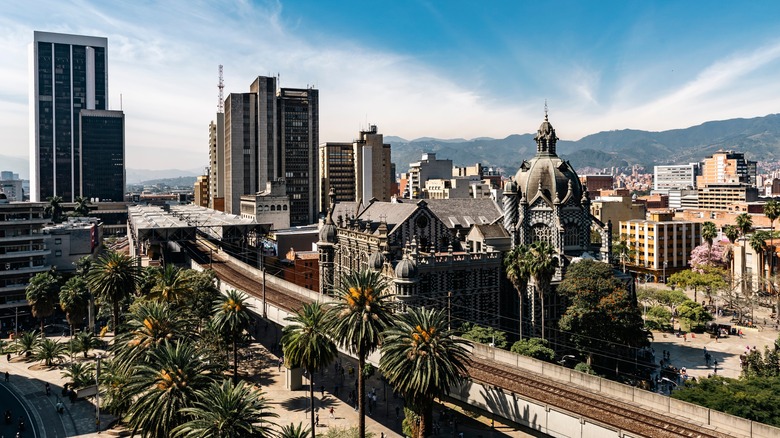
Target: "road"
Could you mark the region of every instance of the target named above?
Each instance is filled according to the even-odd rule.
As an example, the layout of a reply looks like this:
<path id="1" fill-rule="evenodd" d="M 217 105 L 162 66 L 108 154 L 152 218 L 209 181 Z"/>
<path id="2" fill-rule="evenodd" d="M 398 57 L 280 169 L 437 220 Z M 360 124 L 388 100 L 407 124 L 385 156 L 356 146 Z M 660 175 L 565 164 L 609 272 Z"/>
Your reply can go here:
<path id="1" fill-rule="evenodd" d="M 22 416 L 25 424 L 25 431 L 20 434 L 21 437 L 38 437 L 34 424 L 26 407 L 23 407 L 19 397 L 14 393 L 4 384 L 0 388 L 0 412 L 4 417 L 7 410 L 11 411 L 13 420 L 10 425 L 5 423 L 5 421 L 0 421 L 0 436 L 3 438 L 11 438 L 15 437 L 18 430 L 19 417 Z"/>

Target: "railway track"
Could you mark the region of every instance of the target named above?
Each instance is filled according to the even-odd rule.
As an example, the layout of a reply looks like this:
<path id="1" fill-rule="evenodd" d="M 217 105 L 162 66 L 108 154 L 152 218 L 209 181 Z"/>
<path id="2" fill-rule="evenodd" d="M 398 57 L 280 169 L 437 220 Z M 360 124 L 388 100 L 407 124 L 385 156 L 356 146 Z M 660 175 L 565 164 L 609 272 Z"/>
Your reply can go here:
<path id="1" fill-rule="evenodd" d="M 648 410 L 617 400 L 595 394 L 583 389 L 539 377 L 533 373 L 513 368 L 484 359 L 472 360 L 467 369 L 472 380 L 526 396 L 532 399 L 637 435 L 652 438 L 685 437 L 694 438 L 730 438 L 730 435 L 694 426 L 680 419 L 661 413 Z M 195 259 L 204 267 L 210 265 L 218 277 L 257 298 L 262 298 L 262 279 L 236 269 L 228 262 L 216 259 L 209 261 L 208 247 L 198 242 L 189 248 L 199 254 Z M 290 312 L 295 312 L 308 301 L 304 298 L 266 283 L 266 299 L 268 303 Z"/>
<path id="2" fill-rule="evenodd" d="M 565 410 L 621 429 L 626 432 L 652 438 L 684 437 L 699 438 L 730 438 L 730 435 L 699 428 L 674 417 L 644 409 L 592 393 L 586 390 L 550 380 L 540 378 L 532 373 L 508 367 L 482 359 L 478 361 L 473 360 L 467 368 L 471 379 L 480 382 L 495 386 Z"/>

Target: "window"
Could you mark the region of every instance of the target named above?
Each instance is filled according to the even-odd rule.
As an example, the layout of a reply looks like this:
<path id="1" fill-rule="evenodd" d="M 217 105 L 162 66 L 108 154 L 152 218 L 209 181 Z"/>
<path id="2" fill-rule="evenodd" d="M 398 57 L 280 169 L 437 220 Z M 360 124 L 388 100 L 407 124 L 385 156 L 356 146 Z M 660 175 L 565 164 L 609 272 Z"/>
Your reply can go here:
<path id="1" fill-rule="evenodd" d="M 61 238 L 55 238 L 55 244 L 59 245 L 60 243 L 61 245 Z"/>
<path id="2" fill-rule="evenodd" d="M 55 256 L 60 257 L 62 255 L 62 251 L 60 250 L 56 250 L 55 252 Z"/>

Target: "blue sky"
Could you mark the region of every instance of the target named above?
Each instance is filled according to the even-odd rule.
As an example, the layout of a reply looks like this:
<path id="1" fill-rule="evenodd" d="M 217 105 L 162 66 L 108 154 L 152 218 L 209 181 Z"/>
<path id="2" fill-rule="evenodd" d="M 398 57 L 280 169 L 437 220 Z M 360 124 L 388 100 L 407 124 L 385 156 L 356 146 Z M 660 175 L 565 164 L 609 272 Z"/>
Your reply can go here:
<path id="1" fill-rule="evenodd" d="M 28 46 L 35 30 L 109 37 L 109 106 L 118 110 L 121 96 L 127 119 L 127 167 L 195 169 L 207 164 L 208 121 L 213 120 L 217 102 L 217 65 L 224 64 L 225 92 L 245 92 L 257 75 L 280 74 L 282 87 L 313 86 L 320 90 L 320 141 L 350 141 L 369 123 L 377 124 L 381 133 L 412 139 L 424 136 L 444 138 L 500 137 L 534 131 L 542 119 L 545 99 L 560 138 L 574 140 L 598 131 L 624 128 L 658 130 L 688 127 L 709 120 L 759 116 L 778 112 L 780 97 L 780 1 L 668 1 L 384 1 L 146 1 L 120 2 L 81 1 L 15 2 L 4 5 L 0 23 L 0 119 L 0 155 L 28 155 Z"/>

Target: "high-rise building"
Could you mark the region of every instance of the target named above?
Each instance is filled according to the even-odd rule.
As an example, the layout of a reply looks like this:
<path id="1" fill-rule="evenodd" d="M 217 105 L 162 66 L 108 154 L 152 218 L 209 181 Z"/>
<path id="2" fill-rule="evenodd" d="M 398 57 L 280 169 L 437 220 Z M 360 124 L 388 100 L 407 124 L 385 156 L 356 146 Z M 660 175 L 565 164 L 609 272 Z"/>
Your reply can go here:
<path id="1" fill-rule="evenodd" d="M 324 213 L 328 207 L 328 194 L 333 187 L 337 202 L 349 202 L 362 201 L 363 205 L 374 198 L 380 201 L 388 202 L 395 191 L 395 181 L 394 168 L 391 162 L 391 145 L 383 143 L 383 135 L 378 133 L 376 125 L 371 125 L 368 130 L 361 130 L 359 138 L 352 143 L 340 142 L 331 142 L 320 144 L 319 149 L 320 201 L 320 212 Z"/>
<path id="2" fill-rule="evenodd" d="M 39 273 L 48 271 L 50 267 L 46 260 L 51 251 L 45 246 L 45 237 L 42 231 L 44 226 L 48 221 L 45 216 L 46 203 L 10 202 L 0 193 L 0 255 L 0 308 L 9 308 L 28 305 L 25 292 L 31 278 Z"/>
<path id="3" fill-rule="evenodd" d="M 30 109 L 30 194 L 32 202 L 40 201 L 52 196 L 60 196 L 65 202 L 72 202 L 76 196 L 80 196 L 79 188 L 81 184 L 80 153 L 79 149 L 81 132 L 79 114 L 81 110 L 108 110 L 107 38 L 61 34 L 35 31 L 30 53 L 31 80 Z"/>
<path id="4" fill-rule="evenodd" d="M 413 199 L 421 199 L 423 196 L 423 190 L 425 183 L 428 179 L 439 179 L 450 178 L 453 173 L 453 161 L 448 159 L 442 160 L 437 159 L 435 153 L 423 153 L 421 161 L 414 163 L 410 163 L 409 176 L 403 195 L 404 198 Z"/>
<path id="5" fill-rule="evenodd" d="M 8 171 L 2 171 L 0 174 L 0 193 L 5 194 L 8 201 L 23 201 L 24 199 L 23 181 L 19 178 L 18 174 Z"/>
<path id="6" fill-rule="evenodd" d="M 77 189 L 77 195 L 90 199 L 118 202 L 124 201 L 125 183 L 125 119 L 123 111 L 95 110 L 86 110 L 82 109 L 79 114 L 80 135 L 79 152 L 79 161 L 76 163 L 81 175 Z"/>
<path id="7" fill-rule="evenodd" d="M 225 211 L 234 214 L 240 214 L 240 199 L 242 195 L 257 193 L 266 187 L 266 183 L 283 177 L 290 200 L 290 221 L 292 226 L 305 225 L 316 221 L 318 210 L 317 146 L 319 137 L 318 90 L 283 88 L 276 92 L 276 77 L 259 77 L 251 84 L 249 93 L 231 93 L 225 101 L 224 138 L 224 173 Z"/>
<path id="8" fill-rule="evenodd" d="M 691 163 L 684 165 L 664 165 L 654 166 L 654 185 L 653 190 L 691 189 L 696 188 L 696 180 L 700 170 L 699 163 Z"/>
<path id="9" fill-rule="evenodd" d="M 708 184 L 735 184 L 739 183 L 755 185 L 756 169 L 756 162 L 745 160 L 744 153 L 732 151 L 718 151 L 711 156 L 704 159 L 702 163 L 702 168 L 701 175 L 697 177 L 697 187 L 702 187 Z"/>
<path id="10" fill-rule="evenodd" d="M 221 112 L 216 114 L 216 121 L 212 121 L 209 126 L 209 159 L 210 163 L 209 176 L 209 186 L 208 207 L 214 210 L 225 211 L 224 200 L 225 165 L 224 156 L 225 152 L 224 143 L 224 113 Z"/>

